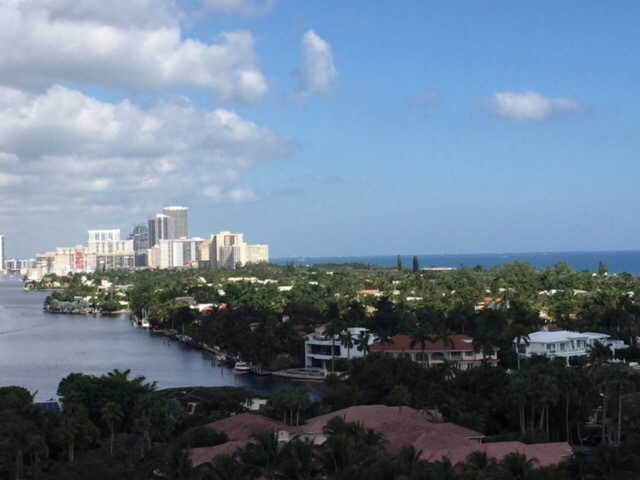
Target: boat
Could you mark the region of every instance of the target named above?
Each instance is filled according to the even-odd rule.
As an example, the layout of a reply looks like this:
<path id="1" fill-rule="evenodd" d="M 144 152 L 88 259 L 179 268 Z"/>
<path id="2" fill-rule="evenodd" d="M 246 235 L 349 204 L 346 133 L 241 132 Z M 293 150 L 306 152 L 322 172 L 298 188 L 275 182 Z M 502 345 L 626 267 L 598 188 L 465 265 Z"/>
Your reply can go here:
<path id="1" fill-rule="evenodd" d="M 250 369 L 250 368 L 246 362 L 241 361 L 237 361 L 235 364 L 233 369 L 236 374 L 244 374 L 249 373 Z"/>

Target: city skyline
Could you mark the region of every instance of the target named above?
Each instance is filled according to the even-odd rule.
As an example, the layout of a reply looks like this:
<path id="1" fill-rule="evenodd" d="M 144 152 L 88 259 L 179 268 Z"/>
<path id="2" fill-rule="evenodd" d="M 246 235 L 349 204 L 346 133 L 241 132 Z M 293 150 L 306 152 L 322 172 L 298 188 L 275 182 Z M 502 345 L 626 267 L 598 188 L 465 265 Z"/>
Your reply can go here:
<path id="1" fill-rule="evenodd" d="M 5 238 L 5 258 L 24 258 L 83 237 L 88 228 L 118 228 L 128 233 L 162 205 L 189 205 L 189 236 L 204 237 L 211 231 L 238 231 L 271 246 L 271 257 L 395 254 L 617 250 L 637 250 L 640 227 L 632 212 L 639 199 L 634 180 L 640 176 L 638 127 L 640 88 L 640 39 L 636 33 L 640 4 L 627 0 L 610 5 L 595 1 L 488 2 L 462 5 L 447 1 L 367 2 L 292 2 L 284 0 L 149 0 L 81 3 L 20 1 L 0 3 L 0 51 L 5 59 L 0 68 L 0 230 Z"/>

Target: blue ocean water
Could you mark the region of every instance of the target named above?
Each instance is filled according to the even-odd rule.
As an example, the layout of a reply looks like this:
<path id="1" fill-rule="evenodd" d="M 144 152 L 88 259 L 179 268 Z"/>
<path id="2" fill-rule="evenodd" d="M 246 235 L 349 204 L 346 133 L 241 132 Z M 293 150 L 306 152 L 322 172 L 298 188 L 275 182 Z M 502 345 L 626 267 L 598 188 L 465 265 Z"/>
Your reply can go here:
<path id="1" fill-rule="evenodd" d="M 640 251 L 585 251 L 583 252 L 540 252 L 518 253 L 498 253 L 418 255 L 420 267 L 437 267 L 458 268 L 462 265 L 469 267 L 479 265 L 486 269 L 516 261 L 523 263 L 527 262 L 538 269 L 542 269 L 552 266 L 561 261 L 566 262 L 576 271 L 596 271 L 600 261 L 607 266 L 609 273 L 629 273 L 635 275 L 640 274 Z M 397 255 L 384 255 L 380 256 L 343 256 L 321 257 L 297 257 L 273 259 L 273 263 L 284 265 L 291 262 L 299 265 L 360 263 L 385 267 L 395 267 L 397 263 Z M 404 268 L 412 268 L 413 255 L 401 255 Z"/>

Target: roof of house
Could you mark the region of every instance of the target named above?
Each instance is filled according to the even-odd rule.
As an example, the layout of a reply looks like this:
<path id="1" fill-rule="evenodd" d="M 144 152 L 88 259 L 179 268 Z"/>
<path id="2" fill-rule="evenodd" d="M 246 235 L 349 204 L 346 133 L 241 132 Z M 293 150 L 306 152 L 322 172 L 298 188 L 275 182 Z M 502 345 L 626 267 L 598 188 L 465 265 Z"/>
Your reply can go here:
<path id="1" fill-rule="evenodd" d="M 226 434 L 230 441 L 249 441 L 255 433 L 267 431 L 272 432 L 277 432 L 281 430 L 291 431 L 291 427 L 283 423 L 268 418 L 263 416 L 249 413 L 243 413 L 220 420 L 208 424 L 209 427 Z"/>
<path id="2" fill-rule="evenodd" d="M 534 332 L 528 335 L 529 343 L 542 343 L 544 344 L 549 343 L 564 342 L 572 340 L 604 339 L 609 338 L 609 335 L 598 333 L 588 332 L 582 333 L 560 330 L 562 331 L 542 331 Z"/>
<path id="3" fill-rule="evenodd" d="M 421 458 L 432 461 L 436 461 L 446 457 L 454 464 L 465 461 L 470 454 L 476 451 L 480 451 L 485 452 L 488 456 L 501 460 L 508 455 L 514 453 L 524 454 L 529 459 L 534 460 L 536 466 L 543 467 L 558 464 L 572 454 L 572 450 L 569 444 L 565 442 L 554 443 L 536 444 L 530 445 L 515 441 L 509 441 L 507 442 L 501 442 L 481 444 L 477 444 L 469 446 L 462 446 L 450 449 L 443 449 L 437 452 L 432 457 L 426 457 L 423 452 Z"/>
<path id="4" fill-rule="evenodd" d="M 434 336 L 431 336 L 432 339 L 436 339 L 436 341 L 427 341 L 425 344 L 425 351 L 473 351 L 473 338 L 465 335 L 456 334 L 449 337 L 454 346 L 446 345 L 442 339 L 438 339 Z M 370 346 L 370 351 L 421 351 L 422 348 L 419 342 L 411 346 L 412 338 L 408 335 L 395 335 L 391 338 L 393 342 L 391 345 L 381 344 L 378 340 Z"/>
<path id="5" fill-rule="evenodd" d="M 325 428 L 332 418 L 341 417 L 348 422 L 356 422 L 381 434 L 387 443 L 387 450 L 396 455 L 403 447 L 412 446 L 419 452 L 421 459 L 433 461 L 448 457 L 454 464 L 465 460 L 469 454 L 475 451 L 485 451 L 489 456 L 501 459 L 511 453 L 521 453 L 530 459 L 536 459 L 537 465 L 544 466 L 560 463 L 566 456 L 571 455 L 571 447 L 566 443 L 557 443 L 526 445 L 520 442 L 502 442 L 483 444 L 477 441 L 485 436 L 479 432 L 448 422 L 443 422 L 441 416 L 435 412 L 418 410 L 408 407 L 390 407 L 382 405 L 364 405 L 351 407 L 309 419 L 307 423 L 299 427 L 293 427 L 258 415 L 245 413 L 211 423 L 210 427 L 226 433 L 230 441 L 219 446 L 191 449 L 190 456 L 194 466 L 207 462 L 218 455 L 231 453 L 250 442 L 253 434 L 262 431 L 276 432 L 284 430 L 293 435 L 306 435 L 323 434 Z"/>

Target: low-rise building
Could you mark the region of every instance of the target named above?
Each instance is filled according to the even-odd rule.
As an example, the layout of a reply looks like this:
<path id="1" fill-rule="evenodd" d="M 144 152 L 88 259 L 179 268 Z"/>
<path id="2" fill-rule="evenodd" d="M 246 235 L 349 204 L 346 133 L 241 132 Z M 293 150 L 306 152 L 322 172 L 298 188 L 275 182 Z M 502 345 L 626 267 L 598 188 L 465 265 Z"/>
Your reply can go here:
<path id="1" fill-rule="evenodd" d="M 368 329 L 359 327 L 354 327 L 346 329 L 350 333 L 353 340 L 354 346 L 349 346 L 346 341 L 344 344 L 340 335 L 334 337 L 321 335 L 311 335 L 305 343 L 305 368 L 329 368 L 332 362 L 339 358 L 348 359 L 356 357 L 362 357 L 365 353 L 363 348 L 358 349 L 355 345 L 359 339 L 366 338 L 369 346 L 371 347 L 376 337 L 370 333 Z"/>
<path id="2" fill-rule="evenodd" d="M 568 364 L 570 358 L 588 356 L 592 347 L 596 341 L 606 346 L 610 347 L 614 354 L 616 350 L 627 348 L 628 346 L 623 341 L 611 339 L 609 335 L 601 333 L 587 332 L 582 333 L 562 330 L 554 330 L 546 328 L 541 331 L 535 332 L 528 335 L 526 339 L 522 339 L 518 346 L 517 339 L 514 339 L 514 345 L 520 356 L 528 358 L 534 355 L 543 355 L 551 357 L 560 357 L 565 358 Z"/>
<path id="3" fill-rule="evenodd" d="M 467 370 L 480 365 L 484 362 L 494 365 L 498 364 L 497 351 L 496 347 L 490 352 L 483 352 L 481 348 L 477 348 L 473 338 L 465 335 L 458 334 L 452 335 L 447 339 L 442 339 L 435 336 L 425 342 L 424 353 L 421 343 L 412 342 L 411 336 L 402 334 L 391 337 L 390 343 L 377 341 L 370 346 L 370 352 L 381 352 L 398 357 L 407 358 L 418 363 L 423 366 L 428 367 L 444 363 L 446 361 L 454 362 L 458 369 Z"/>

